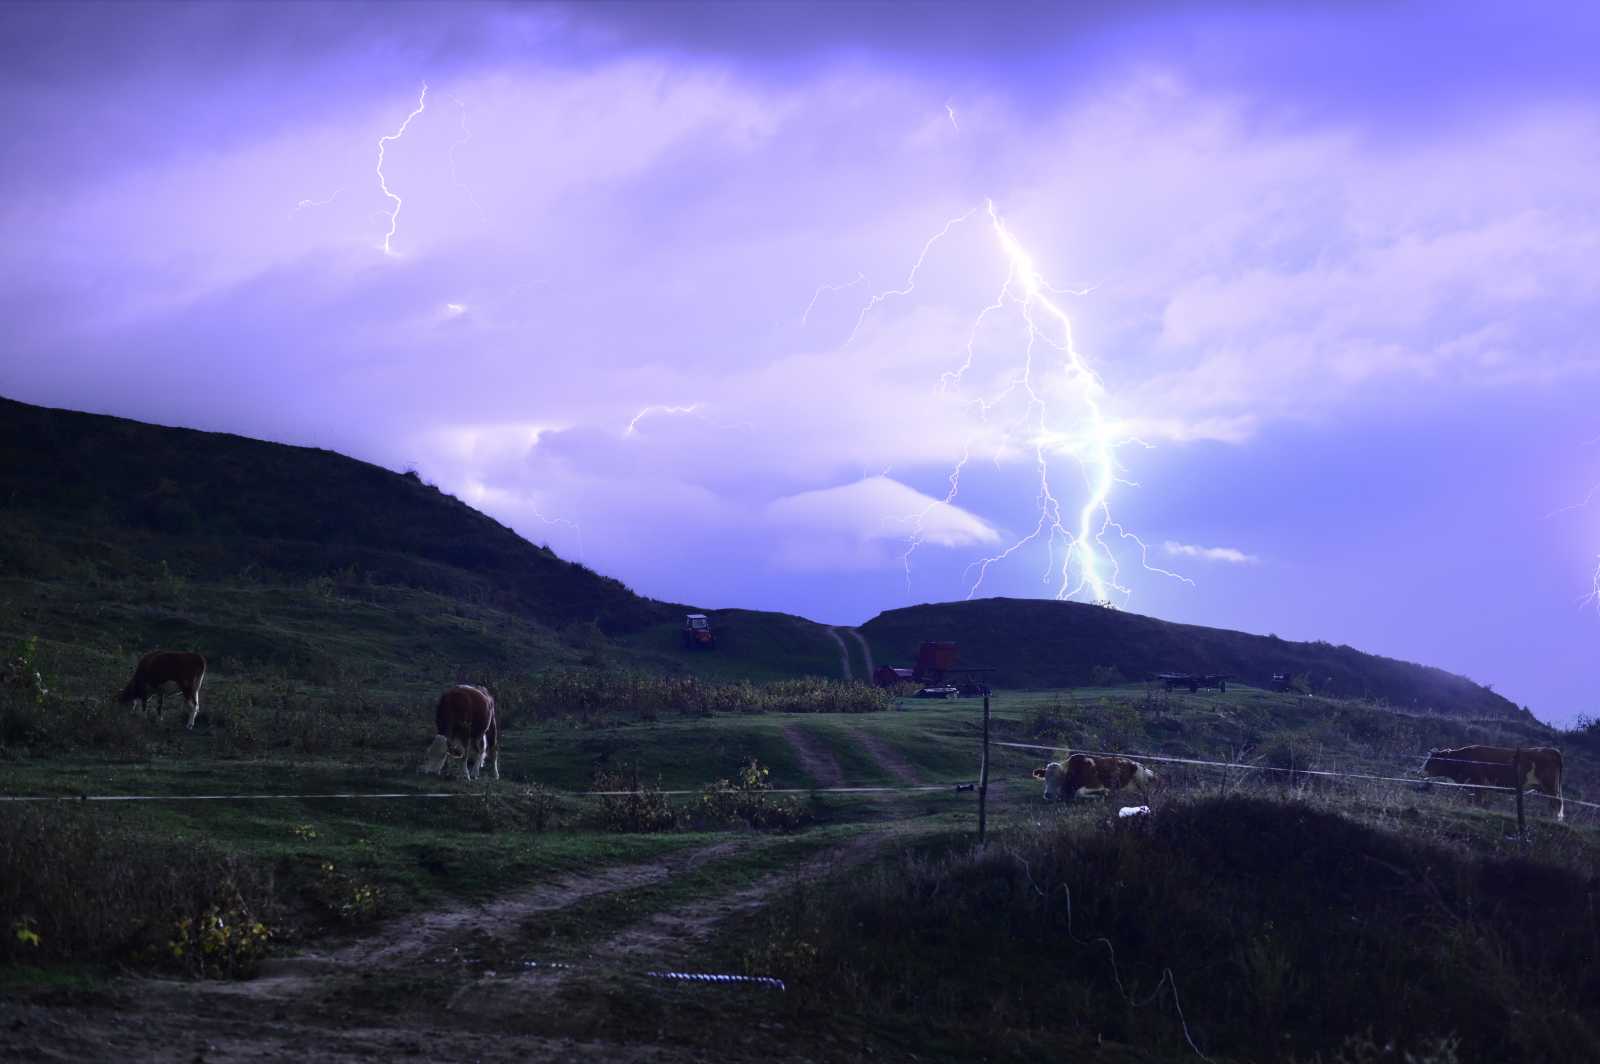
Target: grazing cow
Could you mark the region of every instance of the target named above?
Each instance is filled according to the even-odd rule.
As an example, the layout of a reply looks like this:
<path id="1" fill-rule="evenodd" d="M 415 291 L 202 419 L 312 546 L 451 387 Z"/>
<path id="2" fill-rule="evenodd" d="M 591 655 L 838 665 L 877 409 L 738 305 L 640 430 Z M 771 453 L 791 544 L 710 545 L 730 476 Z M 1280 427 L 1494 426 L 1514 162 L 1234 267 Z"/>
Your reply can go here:
<path id="1" fill-rule="evenodd" d="M 1033 771 L 1033 777 L 1045 781 L 1044 796 L 1046 800 L 1064 800 L 1080 797 L 1103 797 L 1132 783 L 1147 798 L 1150 789 L 1157 781 L 1155 774 L 1138 762 L 1120 756 L 1071 754 L 1065 762 L 1052 762 Z"/>
<path id="2" fill-rule="evenodd" d="M 441 695 L 436 708 L 436 735 L 425 756 L 420 771 L 443 774 L 447 757 L 462 757 L 464 778 L 469 780 L 479 777 L 485 762 L 492 758 L 493 777 L 498 780 L 498 733 L 493 695 L 480 686 L 458 685 L 448 689 Z"/>
<path id="3" fill-rule="evenodd" d="M 153 651 L 143 656 L 137 664 L 133 677 L 117 697 L 117 701 L 124 704 L 138 702 L 141 710 L 147 707 L 148 698 L 154 693 L 158 698 L 157 717 L 159 718 L 164 708 L 164 685 L 169 682 L 176 684 L 190 709 L 187 727 L 190 731 L 194 728 L 199 708 L 199 693 L 207 666 L 206 659 L 199 653 L 183 651 Z"/>
<path id="4" fill-rule="evenodd" d="M 1559 750 L 1546 747 L 1512 748 L 1482 745 L 1473 745 L 1459 748 L 1432 750 L 1422 768 L 1423 776 L 1443 776 L 1457 783 L 1487 785 L 1526 789 L 1531 787 L 1558 800 L 1557 820 L 1564 820 L 1564 799 L 1562 795 L 1563 760 Z M 1520 758 L 1522 778 L 1518 780 L 1516 766 Z"/>

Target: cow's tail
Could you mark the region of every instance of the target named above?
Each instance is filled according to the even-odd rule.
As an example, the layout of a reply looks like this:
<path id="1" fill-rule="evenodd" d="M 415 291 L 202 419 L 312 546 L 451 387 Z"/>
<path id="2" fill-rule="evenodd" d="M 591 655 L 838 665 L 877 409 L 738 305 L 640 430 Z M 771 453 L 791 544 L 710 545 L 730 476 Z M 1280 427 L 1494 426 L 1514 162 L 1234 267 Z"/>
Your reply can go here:
<path id="1" fill-rule="evenodd" d="M 444 734 L 438 734 L 434 738 L 423 758 L 419 771 L 424 774 L 436 774 L 441 772 L 448 753 L 449 739 Z"/>

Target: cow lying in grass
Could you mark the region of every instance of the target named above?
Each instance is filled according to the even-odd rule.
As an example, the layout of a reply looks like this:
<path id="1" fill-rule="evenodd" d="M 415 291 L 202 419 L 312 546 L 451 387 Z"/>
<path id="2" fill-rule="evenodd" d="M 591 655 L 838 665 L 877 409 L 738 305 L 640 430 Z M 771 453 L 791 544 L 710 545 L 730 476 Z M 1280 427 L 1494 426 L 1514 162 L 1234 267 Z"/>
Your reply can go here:
<path id="1" fill-rule="evenodd" d="M 1121 756 L 1072 754 L 1065 762 L 1051 762 L 1033 771 L 1033 777 L 1044 781 L 1044 796 L 1046 800 L 1069 800 L 1075 798 L 1104 797 L 1131 784 L 1148 800 L 1149 789 L 1158 781 L 1155 774 L 1138 762 Z"/>
<path id="2" fill-rule="evenodd" d="M 201 654 L 183 651 L 153 651 L 143 656 L 138 663 L 133 677 L 117 697 L 117 702 L 125 704 L 138 702 L 141 711 L 147 707 L 148 698 L 154 693 L 158 698 L 157 716 L 158 720 L 164 708 L 164 685 L 170 682 L 176 684 L 190 710 L 187 729 L 194 729 L 199 707 L 199 693 L 207 665 L 206 660 Z"/>
<path id="3" fill-rule="evenodd" d="M 1422 769 L 1422 775 L 1445 777 L 1456 783 L 1497 786 L 1509 788 L 1535 789 L 1558 800 L 1557 821 L 1564 820 L 1564 799 L 1562 795 L 1563 760 L 1559 750 L 1547 747 L 1511 748 L 1481 745 L 1473 745 L 1459 748 L 1432 750 Z M 1515 767 L 1519 759 L 1522 769 L 1520 785 Z"/>
<path id="4" fill-rule="evenodd" d="M 447 757 L 462 757 L 464 778 L 470 780 L 479 777 L 486 762 L 492 760 L 494 778 L 498 780 L 498 734 L 493 696 L 481 686 L 457 685 L 442 693 L 436 708 L 436 735 L 425 756 L 421 768 L 421 772 L 443 774 Z"/>

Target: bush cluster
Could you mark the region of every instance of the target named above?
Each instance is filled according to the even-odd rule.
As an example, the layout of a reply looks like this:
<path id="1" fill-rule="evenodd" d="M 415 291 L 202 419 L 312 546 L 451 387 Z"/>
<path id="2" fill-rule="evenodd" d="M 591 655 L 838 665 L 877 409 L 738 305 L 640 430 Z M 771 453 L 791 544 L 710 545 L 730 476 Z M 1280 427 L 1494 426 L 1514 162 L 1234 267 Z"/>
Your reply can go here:
<path id="1" fill-rule="evenodd" d="M 753 758 L 741 767 L 732 779 L 723 779 L 704 787 L 699 798 L 698 810 L 700 818 L 714 824 L 742 823 L 756 830 L 794 830 L 810 822 L 811 817 L 805 806 L 792 796 L 772 795 L 768 769 Z"/>

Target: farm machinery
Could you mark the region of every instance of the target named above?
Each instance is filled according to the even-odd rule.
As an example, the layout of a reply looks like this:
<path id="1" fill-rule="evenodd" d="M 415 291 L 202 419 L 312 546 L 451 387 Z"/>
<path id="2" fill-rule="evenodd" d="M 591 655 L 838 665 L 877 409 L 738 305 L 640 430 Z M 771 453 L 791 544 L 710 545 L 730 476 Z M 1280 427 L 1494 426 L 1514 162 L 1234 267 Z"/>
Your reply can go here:
<path id="1" fill-rule="evenodd" d="M 873 673 L 873 682 L 879 686 L 889 687 L 908 682 L 922 684 L 916 697 L 935 698 L 951 698 L 986 694 L 989 686 L 975 675 L 994 670 L 986 667 L 959 667 L 957 643 L 950 641 L 925 641 L 920 644 L 914 667 L 881 666 Z"/>
<path id="2" fill-rule="evenodd" d="M 689 650 L 700 649 L 711 650 L 715 648 L 715 636 L 710 626 L 709 620 L 705 614 L 697 613 L 688 613 L 685 617 L 681 632 L 683 646 Z"/>

